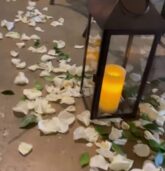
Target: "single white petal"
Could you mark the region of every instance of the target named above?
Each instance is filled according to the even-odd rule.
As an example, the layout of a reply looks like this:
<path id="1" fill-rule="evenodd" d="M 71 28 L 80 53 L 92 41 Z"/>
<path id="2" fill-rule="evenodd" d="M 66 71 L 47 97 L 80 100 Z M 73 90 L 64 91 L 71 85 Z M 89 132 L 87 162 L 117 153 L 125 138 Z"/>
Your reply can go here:
<path id="1" fill-rule="evenodd" d="M 95 129 L 91 127 L 86 128 L 82 127 L 79 127 L 75 129 L 73 135 L 73 139 L 75 140 L 84 139 L 90 142 L 96 142 L 98 140 L 99 136 Z"/>
<path id="2" fill-rule="evenodd" d="M 77 114 L 77 119 L 82 122 L 85 126 L 89 126 L 90 124 L 90 111 L 86 111 L 88 110 L 84 111 L 80 114 L 78 116 Z"/>
<path id="3" fill-rule="evenodd" d="M 11 31 L 14 27 L 15 23 L 13 22 L 8 21 L 6 20 L 2 20 L 1 23 L 1 27 L 6 27 L 8 31 Z"/>
<path id="4" fill-rule="evenodd" d="M 17 64 L 16 63 L 16 68 L 20 69 L 24 69 L 26 66 L 26 62 L 21 62 Z"/>
<path id="5" fill-rule="evenodd" d="M 102 149 L 110 150 L 112 146 L 112 143 L 106 140 L 107 141 L 103 141 L 95 143 L 97 147 L 98 147 Z"/>
<path id="6" fill-rule="evenodd" d="M 139 82 L 141 79 L 141 75 L 136 73 L 131 73 L 129 76 L 131 80 L 133 80 L 135 82 Z"/>
<path id="7" fill-rule="evenodd" d="M 157 119 L 158 115 L 158 111 L 155 110 L 151 104 L 147 103 L 140 103 L 139 107 L 140 111 L 140 113 L 144 113 L 147 114 L 148 117 L 153 121 Z"/>
<path id="8" fill-rule="evenodd" d="M 157 169 L 156 167 L 152 161 L 147 160 L 146 162 L 145 160 L 143 167 L 143 171 L 160 171 L 160 170 L 159 166 Z"/>
<path id="9" fill-rule="evenodd" d="M 112 127 L 111 132 L 109 135 L 109 139 L 112 140 L 116 140 L 120 138 L 121 138 L 123 130 L 120 130 L 114 127 Z"/>
<path id="10" fill-rule="evenodd" d="M 30 39 L 35 40 L 40 40 L 40 37 L 38 35 L 34 34 L 30 36 Z"/>
<path id="11" fill-rule="evenodd" d="M 31 39 L 31 37 L 30 37 L 24 33 L 23 33 L 21 37 L 22 42 L 23 41 L 27 41 Z"/>
<path id="12" fill-rule="evenodd" d="M 10 50 L 10 55 L 13 57 L 18 57 L 19 53 L 19 52 L 12 50 L 11 52 Z"/>
<path id="13" fill-rule="evenodd" d="M 65 104 L 70 105 L 75 104 L 75 99 L 72 97 L 67 96 L 63 96 L 61 99 L 60 104 Z"/>
<path id="14" fill-rule="evenodd" d="M 144 144 L 136 144 L 135 146 L 134 144 L 133 151 L 134 153 L 140 157 L 148 157 L 150 154 L 150 149 L 148 145 Z"/>
<path id="15" fill-rule="evenodd" d="M 33 147 L 33 146 L 34 145 L 30 144 L 24 142 L 21 142 L 18 147 L 18 151 L 24 156 L 28 154 L 32 151 Z"/>
<path id="16" fill-rule="evenodd" d="M 19 72 L 14 81 L 15 84 L 20 85 L 24 85 L 29 83 L 29 80 L 28 79 L 23 72 Z"/>
<path id="17" fill-rule="evenodd" d="M 20 35 L 18 32 L 10 32 L 6 33 L 5 37 L 15 39 L 20 39 L 21 36 Z"/>
<path id="18" fill-rule="evenodd" d="M 123 170 L 126 171 L 130 170 L 130 169 L 132 166 L 134 161 L 126 158 L 125 157 L 118 154 L 118 155 L 115 156 L 110 164 L 110 169 L 112 169 L 114 171 L 119 171 Z"/>
<path id="19" fill-rule="evenodd" d="M 53 43 L 56 43 L 58 48 L 61 49 L 65 47 L 65 42 L 62 40 L 53 40 Z"/>
<path id="20" fill-rule="evenodd" d="M 24 89 L 23 92 L 24 96 L 26 96 L 29 100 L 33 100 L 41 96 L 42 96 L 42 92 L 34 88 L 32 89 Z"/>
<path id="21" fill-rule="evenodd" d="M 51 102 L 55 102 L 61 99 L 61 95 L 55 94 L 56 93 L 51 93 L 46 96 L 46 100 L 50 101 Z"/>
<path id="22" fill-rule="evenodd" d="M 40 77 L 43 77 L 50 76 L 50 72 L 46 70 L 43 70 L 42 72 L 41 70 Z"/>
<path id="23" fill-rule="evenodd" d="M 65 110 L 65 111 L 70 112 L 75 112 L 76 111 L 76 107 L 74 106 L 68 106 Z"/>
<path id="24" fill-rule="evenodd" d="M 44 30 L 40 27 L 35 27 L 35 30 L 40 32 L 44 32 Z"/>
<path id="25" fill-rule="evenodd" d="M 48 52 L 48 55 L 55 56 L 57 56 L 58 55 L 54 49 L 50 49 Z"/>
<path id="26" fill-rule="evenodd" d="M 108 170 L 109 164 L 104 158 L 104 157 L 100 155 L 97 155 L 93 156 L 90 160 L 90 167 L 99 168 L 99 169 Z"/>
<path id="27" fill-rule="evenodd" d="M 26 115 L 27 115 L 29 111 L 28 102 L 26 101 L 20 101 L 13 109 L 14 112 L 22 113 Z"/>
<path id="28" fill-rule="evenodd" d="M 44 62 L 54 59 L 55 59 L 55 57 L 45 54 L 41 56 L 41 61 Z"/>
<path id="29" fill-rule="evenodd" d="M 36 71 L 37 69 L 41 69 L 40 68 L 37 64 L 35 64 L 28 67 L 28 69 L 32 71 Z"/>
<path id="30" fill-rule="evenodd" d="M 46 99 L 42 98 L 37 98 L 34 103 L 34 109 L 36 113 L 41 114 L 51 114 L 56 112 L 56 110 L 50 105 Z"/>
<path id="31" fill-rule="evenodd" d="M 17 58 L 15 59 L 14 57 L 12 60 L 11 58 L 11 63 L 15 65 L 19 64 L 21 61 L 22 60 Z"/>
<path id="32" fill-rule="evenodd" d="M 58 115 L 58 119 L 59 117 L 60 121 L 68 125 L 71 125 L 75 120 L 75 116 L 71 113 L 68 112 L 64 110 L 65 111 L 61 111 Z"/>
<path id="33" fill-rule="evenodd" d="M 84 45 L 75 45 L 74 48 L 76 49 L 80 49 L 84 48 Z"/>

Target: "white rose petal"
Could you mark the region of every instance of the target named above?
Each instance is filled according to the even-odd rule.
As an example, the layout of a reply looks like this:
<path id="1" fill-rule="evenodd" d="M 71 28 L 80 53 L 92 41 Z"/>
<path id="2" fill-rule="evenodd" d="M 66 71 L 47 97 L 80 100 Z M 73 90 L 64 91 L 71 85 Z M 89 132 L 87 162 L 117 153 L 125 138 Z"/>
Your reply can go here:
<path id="1" fill-rule="evenodd" d="M 24 142 L 21 142 L 18 147 L 18 151 L 24 156 L 28 154 L 32 151 L 33 147 L 33 146 L 34 145 L 30 144 Z"/>
<path id="2" fill-rule="evenodd" d="M 46 99 L 42 98 L 37 98 L 34 103 L 34 109 L 36 113 L 41 114 L 51 114 L 56 112 L 56 110 L 50 105 Z"/>
<path id="3" fill-rule="evenodd" d="M 45 54 L 42 56 L 41 57 L 41 61 L 44 62 L 54 59 L 55 59 L 55 57 Z"/>
<path id="4" fill-rule="evenodd" d="M 114 171 L 122 171 L 120 170 L 128 171 L 132 166 L 134 161 L 126 158 L 125 157 L 120 155 L 116 155 L 113 159 L 111 163 L 110 164 L 110 169 L 112 169 Z"/>
<path id="5" fill-rule="evenodd" d="M 65 47 L 65 42 L 62 40 L 53 40 L 53 43 L 56 43 L 58 48 L 61 49 Z"/>
<path id="6" fill-rule="evenodd" d="M 6 20 L 2 20 L 1 23 L 1 27 L 6 27 L 8 31 L 11 31 L 14 27 L 15 23 L 13 22 L 8 21 Z"/>
<path id="7" fill-rule="evenodd" d="M 68 106 L 65 110 L 65 111 L 70 112 L 75 112 L 76 111 L 76 107 L 74 106 Z"/>
<path id="8" fill-rule="evenodd" d="M 101 149 L 97 149 L 96 152 L 102 156 L 110 160 L 111 161 L 113 159 L 114 155 L 115 154 L 111 151 L 106 149 L 100 148 Z"/>
<path id="9" fill-rule="evenodd" d="M 47 100 L 51 102 L 55 102 L 61 99 L 61 95 L 55 94 L 56 93 L 51 93 L 47 95 L 46 98 Z"/>
<path id="10" fill-rule="evenodd" d="M 12 60 L 11 58 L 11 63 L 15 65 L 18 65 L 21 61 L 21 59 L 17 59 L 13 58 Z"/>
<path id="11" fill-rule="evenodd" d="M 80 114 L 78 116 L 77 114 L 77 119 L 82 122 L 85 126 L 89 126 L 90 124 L 90 111 L 86 111 L 88 110 L 84 111 Z"/>
<path id="12" fill-rule="evenodd" d="M 148 145 L 144 144 L 136 144 L 135 146 L 134 144 L 133 151 L 134 153 L 140 157 L 148 157 L 150 154 L 150 147 L 149 149 Z"/>
<path id="13" fill-rule="evenodd" d="M 57 56 L 59 54 L 57 53 L 56 52 L 54 49 L 52 49 L 48 51 L 48 55 L 55 56 Z"/>
<path id="14" fill-rule="evenodd" d="M 38 35 L 34 34 L 30 36 L 30 39 L 35 40 L 40 40 L 40 37 Z"/>
<path id="15" fill-rule="evenodd" d="M 20 35 L 18 32 L 8 32 L 5 36 L 5 37 L 15 39 L 20 39 L 21 36 Z"/>
<path id="16" fill-rule="evenodd" d="M 109 164 L 104 158 L 104 157 L 100 155 L 97 155 L 93 156 L 90 160 L 90 167 L 99 168 L 99 169 L 108 170 Z"/>
<path id="17" fill-rule="evenodd" d="M 20 49 L 24 47 L 25 47 L 25 42 L 19 42 L 21 43 L 16 43 L 17 47 Z"/>
<path id="18" fill-rule="evenodd" d="M 26 115 L 28 114 L 29 110 L 29 108 L 28 101 L 20 101 L 13 109 L 14 112 L 22 113 Z"/>
<path id="19" fill-rule="evenodd" d="M 24 32 L 21 37 L 22 42 L 23 41 L 27 41 L 31 39 L 31 37 L 27 36 Z"/>
<path id="20" fill-rule="evenodd" d="M 75 99 L 72 97 L 67 96 L 63 96 L 61 99 L 60 104 L 65 104 L 70 105 L 75 104 Z"/>
<path id="21" fill-rule="evenodd" d="M 28 48 L 28 50 L 34 53 L 46 53 L 47 51 L 47 47 L 43 45 L 43 46 L 36 48 L 32 47 L 32 46 Z"/>
<path id="22" fill-rule="evenodd" d="M 141 79 L 141 75 L 136 73 L 132 73 L 128 76 L 135 82 L 139 82 Z"/>
<path id="23" fill-rule="evenodd" d="M 97 132 L 96 132 L 94 128 L 90 127 L 86 128 L 82 127 L 79 127 L 75 129 L 73 135 L 74 139 L 73 137 L 74 140 L 84 139 L 90 142 L 96 142 L 98 140 L 99 136 Z"/>
<path id="24" fill-rule="evenodd" d="M 40 69 L 40 67 L 36 64 L 34 65 L 32 65 L 27 68 L 32 71 L 37 71 L 35 70 Z"/>
<path id="25" fill-rule="evenodd" d="M 29 80 L 28 79 L 23 72 L 19 72 L 14 81 L 15 84 L 20 85 L 25 85 L 29 83 Z"/>
<path id="26" fill-rule="evenodd" d="M 16 63 L 16 68 L 20 69 L 24 69 L 26 66 L 26 62 L 21 62 L 17 64 Z"/>
<path id="27" fill-rule="evenodd" d="M 44 32 L 44 30 L 43 29 L 39 27 L 35 27 L 35 30 L 40 32 Z"/>
<path id="28" fill-rule="evenodd" d="M 112 140 L 116 140 L 120 138 L 121 138 L 123 130 L 120 130 L 114 127 L 112 127 L 111 132 L 109 135 L 109 139 Z"/>
<path id="29" fill-rule="evenodd" d="M 148 117 L 153 121 L 157 119 L 158 115 L 158 111 L 155 110 L 151 104 L 147 103 L 140 103 L 139 107 L 140 111 L 140 113 L 144 113 L 147 114 Z"/>
<path id="30" fill-rule="evenodd" d="M 65 111 L 61 111 L 58 115 L 58 117 L 60 120 L 61 121 L 64 123 L 68 124 L 66 125 L 71 125 L 75 120 L 75 116 L 72 114 L 64 110 Z"/>
<path id="31" fill-rule="evenodd" d="M 40 77 L 43 77 L 50 76 L 50 72 L 46 70 L 44 70 L 40 73 Z"/>
<path id="32" fill-rule="evenodd" d="M 19 52 L 12 50 L 11 52 L 10 50 L 10 55 L 13 57 L 18 57 L 19 53 Z"/>
<path id="33" fill-rule="evenodd" d="M 41 96 L 42 96 L 42 92 L 34 88 L 32 89 L 24 89 L 23 92 L 24 96 L 26 96 L 29 100 L 33 100 Z"/>
<path id="34" fill-rule="evenodd" d="M 76 49 L 80 49 L 84 48 L 84 45 L 75 45 L 74 48 Z"/>

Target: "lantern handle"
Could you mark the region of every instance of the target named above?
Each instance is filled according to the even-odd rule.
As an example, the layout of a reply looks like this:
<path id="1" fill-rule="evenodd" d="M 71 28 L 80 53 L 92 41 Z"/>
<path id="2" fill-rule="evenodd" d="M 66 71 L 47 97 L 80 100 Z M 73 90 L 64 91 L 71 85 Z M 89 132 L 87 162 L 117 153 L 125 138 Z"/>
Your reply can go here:
<path id="1" fill-rule="evenodd" d="M 121 6 L 124 10 L 130 14 L 131 14 L 135 16 L 143 15 L 147 13 L 149 11 L 150 7 L 150 0 L 145 0 L 146 4 L 145 7 L 144 12 L 140 13 L 137 13 L 132 11 L 126 7 L 122 0 L 119 0 L 119 2 Z"/>

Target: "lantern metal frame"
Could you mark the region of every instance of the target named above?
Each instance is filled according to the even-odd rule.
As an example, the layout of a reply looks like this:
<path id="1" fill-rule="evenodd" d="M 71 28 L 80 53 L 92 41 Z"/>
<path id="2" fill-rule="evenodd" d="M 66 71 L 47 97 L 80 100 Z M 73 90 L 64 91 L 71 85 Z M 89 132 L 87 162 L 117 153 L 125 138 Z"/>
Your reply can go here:
<path id="1" fill-rule="evenodd" d="M 95 81 L 95 85 L 93 98 L 91 110 L 91 119 L 96 119 L 113 118 L 120 117 L 126 119 L 130 118 L 134 118 L 138 116 L 138 107 L 142 97 L 147 81 L 151 68 L 154 58 L 156 52 L 157 46 L 160 42 L 161 36 L 165 31 L 165 22 L 158 13 L 152 4 L 150 4 L 150 10 L 148 13 L 146 18 L 142 20 L 141 24 L 144 24 L 144 26 L 137 27 L 137 22 L 135 26 L 134 25 L 126 26 L 127 23 L 120 28 L 118 28 L 114 25 L 108 23 L 108 28 L 103 21 L 110 17 L 106 15 L 106 11 L 102 17 L 99 13 L 101 11 L 99 6 L 100 0 L 89 0 L 89 14 L 88 23 L 86 31 L 86 38 L 84 55 L 83 64 L 82 78 L 81 85 L 81 91 L 84 103 L 87 109 L 88 107 L 83 91 L 83 87 L 85 72 L 86 61 L 87 51 L 89 40 L 91 26 L 91 22 L 92 16 L 103 31 L 99 57 L 98 63 L 97 70 L 94 81 Z M 130 54 L 130 50 L 132 45 L 134 35 L 153 35 L 154 37 L 151 48 L 143 75 L 141 81 L 136 100 L 133 108 L 133 112 L 129 113 L 116 114 L 112 115 L 104 115 L 100 116 L 98 115 L 99 107 L 99 102 L 102 85 L 103 78 L 104 74 L 104 70 L 106 65 L 108 50 L 109 50 L 110 40 L 112 35 L 127 35 L 129 36 L 126 49 L 124 58 L 123 67 L 125 67 L 129 58 Z M 157 28 L 155 25 L 151 28 L 147 26 L 146 19 L 151 23 L 151 17 L 159 19 L 153 23 L 158 23 Z M 122 16 L 117 6 L 117 11 L 115 11 L 115 15 L 111 18 Z M 110 5 L 110 0 L 103 0 L 108 4 Z M 130 17 L 126 18 L 127 22 L 131 21 Z M 118 12 L 120 13 L 118 16 Z M 119 19 L 120 21 L 123 19 Z M 139 16 L 142 17 L 144 16 Z"/>

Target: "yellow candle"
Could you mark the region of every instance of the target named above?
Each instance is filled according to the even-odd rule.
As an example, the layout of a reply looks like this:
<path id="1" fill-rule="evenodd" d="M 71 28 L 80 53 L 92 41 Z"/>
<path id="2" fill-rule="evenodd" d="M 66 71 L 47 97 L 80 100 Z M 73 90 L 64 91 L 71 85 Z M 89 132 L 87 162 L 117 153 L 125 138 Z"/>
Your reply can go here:
<path id="1" fill-rule="evenodd" d="M 125 69 L 118 65 L 112 64 L 110 64 L 106 66 L 104 75 L 103 80 L 102 86 L 100 99 L 99 106 L 102 111 L 107 112 L 114 113 L 118 108 L 121 98 L 123 88 L 125 80 L 126 73 Z"/>

